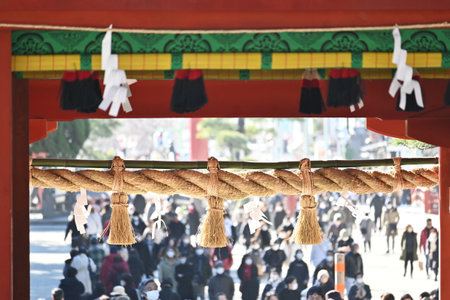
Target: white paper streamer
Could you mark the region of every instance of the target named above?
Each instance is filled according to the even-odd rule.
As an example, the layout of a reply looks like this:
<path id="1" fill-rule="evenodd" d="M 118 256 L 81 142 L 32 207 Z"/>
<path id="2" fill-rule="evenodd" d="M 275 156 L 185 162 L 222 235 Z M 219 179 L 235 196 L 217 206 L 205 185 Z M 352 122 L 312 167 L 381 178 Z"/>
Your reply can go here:
<path id="1" fill-rule="evenodd" d="M 118 69 L 118 55 L 114 54 L 111 54 L 112 34 L 112 25 L 110 25 L 110 30 L 107 31 L 103 40 L 102 41 L 102 70 L 105 70 L 104 80 L 105 88 L 103 96 L 103 100 L 100 104 L 98 108 L 102 110 L 107 111 L 110 106 L 109 115 L 112 116 L 117 117 L 121 106 L 126 113 L 131 112 L 132 108 L 128 98 L 132 96 L 131 91 L 129 86 L 138 81 L 134 79 L 127 80 L 125 71 Z"/>
<path id="2" fill-rule="evenodd" d="M 272 223 L 268 221 L 267 217 L 265 216 L 260 207 L 260 203 L 258 198 L 254 197 L 253 200 L 250 201 L 243 206 L 244 210 L 244 212 L 248 214 L 250 218 L 248 221 L 250 232 L 252 234 L 259 228 L 263 225 L 259 222 L 262 221 L 270 225 L 272 225 Z"/>
<path id="3" fill-rule="evenodd" d="M 160 230 L 162 227 L 163 224 L 166 229 L 167 229 L 167 227 L 165 223 L 162 219 L 162 206 L 161 202 L 162 202 L 160 198 L 157 198 L 154 203 L 155 205 L 155 210 L 152 214 L 150 218 L 151 220 L 155 220 L 152 227 L 152 236 L 153 240 L 155 238 L 156 230 Z"/>
<path id="4" fill-rule="evenodd" d="M 77 202 L 74 208 L 74 214 L 75 222 L 77 229 L 81 234 L 85 234 L 86 232 L 84 226 L 87 222 L 87 218 L 88 214 L 86 208 L 84 206 L 88 204 L 87 199 L 87 194 L 85 189 L 81 187 L 80 192 L 80 196 L 77 197 Z"/>
<path id="5" fill-rule="evenodd" d="M 411 94 L 414 90 L 417 105 L 423 108 L 424 106 L 420 85 L 418 81 L 412 79 L 413 77 L 413 67 L 406 65 L 407 57 L 407 51 L 401 48 L 401 36 L 398 27 L 395 27 L 393 31 L 394 43 L 394 49 L 392 58 L 392 62 L 397 65 L 397 69 L 394 77 L 389 88 L 389 93 L 393 99 L 400 88 L 400 95 L 399 108 L 405 111 L 406 105 L 406 95 Z M 399 83 L 403 80 L 403 84 Z"/>
<path id="6" fill-rule="evenodd" d="M 359 209 L 359 208 L 352 204 L 352 202 L 347 199 L 343 196 L 341 196 L 336 202 L 336 204 L 337 206 L 346 207 L 352 214 L 355 218 L 363 218 L 365 215 L 365 213 Z"/>

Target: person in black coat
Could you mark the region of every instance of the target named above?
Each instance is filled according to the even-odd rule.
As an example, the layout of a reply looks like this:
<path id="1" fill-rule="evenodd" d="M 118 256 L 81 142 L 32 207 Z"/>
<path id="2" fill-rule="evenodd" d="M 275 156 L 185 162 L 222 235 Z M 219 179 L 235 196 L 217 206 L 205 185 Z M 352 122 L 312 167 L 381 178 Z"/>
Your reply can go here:
<path id="1" fill-rule="evenodd" d="M 131 300 L 139 300 L 138 295 L 134 286 L 134 284 L 133 277 L 130 275 L 132 274 L 123 274 L 121 278 L 121 285 L 125 288 L 125 292 Z"/>
<path id="2" fill-rule="evenodd" d="M 131 221 L 133 228 L 134 232 L 138 235 L 143 235 L 144 232 L 147 227 L 137 211 L 136 210 L 133 214 L 132 218 L 131 216 Z"/>
<path id="3" fill-rule="evenodd" d="M 266 296 L 270 293 L 271 293 L 278 296 L 282 290 L 286 288 L 286 285 L 284 281 L 280 277 L 280 275 L 276 269 L 274 268 L 275 269 L 271 269 L 268 282 L 264 288 L 261 296 L 261 300 L 266 300 Z"/>
<path id="4" fill-rule="evenodd" d="M 410 266 L 411 278 L 413 275 L 413 262 L 418 260 L 417 250 L 418 246 L 417 239 L 417 234 L 413 230 L 412 225 L 407 225 L 401 239 L 402 254 L 400 258 L 402 260 L 404 260 L 404 277 L 406 276 L 407 270 L 407 265 L 410 261 Z"/>
<path id="5" fill-rule="evenodd" d="M 363 282 L 363 275 L 359 272 L 356 276 L 356 280 L 354 285 L 350 288 L 350 291 L 348 297 L 349 300 L 368 300 L 372 299 L 371 291 L 369 286 Z"/>
<path id="6" fill-rule="evenodd" d="M 277 230 L 283 222 L 284 218 L 286 217 L 286 213 L 282 205 L 282 202 L 276 202 L 275 205 L 274 209 L 275 213 L 273 217 L 274 228 Z"/>
<path id="7" fill-rule="evenodd" d="M 74 248 L 80 247 L 84 242 L 83 243 L 83 238 L 80 232 L 77 228 L 74 215 L 70 215 L 69 218 L 66 228 L 64 240 L 65 241 L 70 231 L 71 235 L 71 247 Z M 87 226 L 85 223 L 84 227 L 86 230 Z"/>
<path id="8" fill-rule="evenodd" d="M 143 235 L 136 239 L 138 241 L 131 247 L 136 250 L 143 264 L 146 276 L 152 276 L 154 271 L 157 267 L 157 263 L 159 261 L 155 258 L 159 255 L 156 252 L 153 258 L 152 255 L 153 247 L 155 244 L 151 237 L 150 231 L 146 230 Z"/>
<path id="9" fill-rule="evenodd" d="M 383 193 L 376 193 L 374 197 L 372 199 L 370 205 L 370 207 L 374 206 L 374 211 L 375 221 L 374 219 L 375 228 L 376 230 L 378 219 L 380 220 L 379 230 L 381 231 L 382 221 L 381 217 L 382 213 L 382 209 L 385 203 L 385 197 Z"/>
<path id="10" fill-rule="evenodd" d="M 174 213 L 170 215 L 170 221 L 168 225 L 169 237 L 169 238 L 174 240 L 176 245 L 178 241 L 185 233 L 185 225 L 179 221 L 178 217 L 176 213 Z"/>
<path id="11" fill-rule="evenodd" d="M 79 300 L 81 296 L 84 292 L 85 290 L 83 284 L 75 277 L 77 273 L 76 269 L 72 267 L 69 267 L 67 271 L 67 276 L 63 279 L 60 281 L 59 288 L 63 289 L 64 295 L 64 299 L 69 300 Z"/>
<path id="12" fill-rule="evenodd" d="M 193 255 L 194 249 L 190 243 L 190 238 L 188 235 L 184 235 L 180 241 L 178 247 L 177 247 L 179 252 L 181 255 L 185 255 L 187 257 L 191 256 L 192 253 Z"/>
<path id="13" fill-rule="evenodd" d="M 189 204 L 188 207 L 188 212 L 187 219 L 189 227 L 189 235 L 196 235 L 198 231 L 198 228 L 200 224 L 200 216 L 198 212 L 193 204 Z"/>
<path id="14" fill-rule="evenodd" d="M 140 283 L 142 278 L 142 276 L 145 272 L 145 269 L 144 264 L 140 258 L 138 253 L 135 249 L 131 248 L 129 252 L 129 254 L 128 263 L 131 275 L 134 282 L 133 286 L 137 287 Z"/>
<path id="15" fill-rule="evenodd" d="M 204 254 L 203 248 L 199 247 L 195 250 L 195 254 L 189 258 L 190 264 L 192 265 L 193 275 L 192 285 L 193 284 L 194 299 L 200 298 L 203 299 L 205 298 L 204 292 L 206 284 L 212 275 L 212 269 L 209 263 L 209 257 Z"/>
<path id="16" fill-rule="evenodd" d="M 234 295 L 234 283 L 231 277 L 224 273 L 225 269 L 222 261 L 215 262 L 215 269 L 216 275 L 212 277 L 209 281 L 208 286 L 209 299 L 215 299 L 215 295 L 220 292 L 225 293 L 227 300 L 232 300 Z"/>
<path id="17" fill-rule="evenodd" d="M 309 272 L 307 264 L 303 261 L 303 253 L 301 249 L 298 249 L 296 252 L 294 261 L 291 262 L 288 269 L 287 276 L 294 276 L 296 279 L 298 286 L 298 291 L 301 293 L 302 290 L 306 289 L 309 279 Z"/>
<path id="18" fill-rule="evenodd" d="M 299 291 L 298 290 L 298 285 L 296 280 L 294 276 L 288 276 L 285 280 L 286 288 L 281 291 L 279 295 L 279 300 L 297 300 L 301 299 L 301 295 Z"/>
<path id="19" fill-rule="evenodd" d="M 247 254 L 243 256 L 241 264 L 238 270 L 238 276 L 241 281 L 240 290 L 242 294 L 242 300 L 256 300 L 258 296 L 259 292 L 259 286 L 258 269 L 256 265 L 254 264 L 252 259 L 250 255 Z"/>
<path id="20" fill-rule="evenodd" d="M 164 279 L 161 284 L 161 290 L 159 294 L 159 300 L 182 300 L 178 294 L 172 290 L 173 285 L 171 280 L 169 279 Z"/>
<path id="21" fill-rule="evenodd" d="M 326 270 L 331 278 L 334 278 L 334 252 L 331 250 L 329 250 L 325 259 L 321 261 L 314 271 L 313 276 L 313 284 L 315 284 L 318 279 L 317 276 L 318 276 L 318 272 L 322 270 Z"/>
<path id="22" fill-rule="evenodd" d="M 346 254 L 345 257 L 345 267 L 346 287 L 348 292 L 351 287 L 356 279 L 356 275 L 359 274 L 363 275 L 363 263 L 361 255 L 358 253 L 359 249 L 359 245 L 355 243 L 351 245 L 351 251 Z"/>
<path id="23" fill-rule="evenodd" d="M 192 286 L 193 274 L 194 274 L 192 266 L 187 260 L 187 255 L 182 254 L 179 260 L 180 264 L 175 267 L 175 278 L 178 283 L 177 287 L 177 291 L 182 300 L 189 299 L 194 299 L 193 292 L 193 284 Z"/>
<path id="24" fill-rule="evenodd" d="M 267 271 L 273 268 L 275 268 L 280 274 L 281 272 L 283 262 L 287 259 L 286 255 L 284 251 L 280 249 L 280 243 L 275 243 L 272 247 L 271 249 L 267 250 L 263 258 L 263 260 L 266 266 Z"/>
<path id="25" fill-rule="evenodd" d="M 264 224 L 261 228 L 261 230 L 259 234 L 260 242 L 260 247 L 263 249 L 270 246 L 271 239 L 271 235 L 269 231 L 269 228 L 267 224 Z"/>

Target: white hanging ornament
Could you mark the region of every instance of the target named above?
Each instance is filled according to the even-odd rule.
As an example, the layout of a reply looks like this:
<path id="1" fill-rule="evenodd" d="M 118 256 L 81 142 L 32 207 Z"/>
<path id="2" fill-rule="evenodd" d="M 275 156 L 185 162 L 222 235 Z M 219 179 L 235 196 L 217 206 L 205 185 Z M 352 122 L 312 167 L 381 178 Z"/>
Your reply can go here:
<path id="1" fill-rule="evenodd" d="M 260 202 L 258 198 L 253 196 L 253 200 L 250 201 L 243 206 L 244 210 L 244 212 L 248 214 L 250 218 L 248 221 L 250 232 L 252 234 L 259 228 L 262 226 L 261 221 L 262 221 L 270 225 L 272 225 L 272 223 L 268 221 L 267 217 L 265 216 L 260 207 Z"/>
<path id="2" fill-rule="evenodd" d="M 85 205 L 88 205 L 87 200 L 87 194 L 85 189 L 81 187 L 80 192 L 80 194 L 77 198 L 77 202 L 74 208 L 74 214 L 75 222 L 77 229 L 81 234 L 85 234 L 86 232 L 84 226 L 87 222 L 87 216 L 88 214 L 86 210 Z"/>

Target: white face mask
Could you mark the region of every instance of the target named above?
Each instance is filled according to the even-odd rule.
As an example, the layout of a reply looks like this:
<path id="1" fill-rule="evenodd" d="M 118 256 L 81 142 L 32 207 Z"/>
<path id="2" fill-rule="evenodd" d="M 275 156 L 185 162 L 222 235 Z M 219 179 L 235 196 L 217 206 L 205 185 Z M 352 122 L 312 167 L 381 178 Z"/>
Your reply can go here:
<path id="1" fill-rule="evenodd" d="M 245 260 L 245 264 L 250 265 L 252 264 L 252 259 L 249 259 L 249 258 Z"/>
<path id="2" fill-rule="evenodd" d="M 275 208 L 276 212 L 280 212 L 284 209 L 280 206 L 278 206 Z"/>
<path id="3" fill-rule="evenodd" d="M 349 237 L 345 236 L 346 237 L 342 237 L 343 242 L 344 241 L 348 241 Z"/>
<path id="4" fill-rule="evenodd" d="M 159 297 L 159 291 L 155 290 L 151 290 L 153 291 L 148 291 L 146 292 L 146 296 L 147 300 L 157 300 Z"/>
<path id="5" fill-rule="evenodd" d="M 408 228 L 408 230 L 407 231 L 411 233 L 413 231 L 412 228 Z"/>
<path id="6" fill-rule="evenodd" d="M 195 251 L 198 256 L 199 254 L 199 256 L 203 254 L 204 252 L 204 250 L 202 249 L 196 249 Z"/>
<path id="7" fill-rule="evenodd" d="M 279 245 L 273 245 L 272 248 L 272 250 L 277 251 L 279 250 Z"/>
<path id="8" fill-rule="evenodd" d="M 392 205 L 387 205 L 387 209 L 391 209 L 392 207 Z"/>
<path id="9" fill-rule="evenodd" d="M 175 254 L 173 251 L 168 251 L 167 254 L 168 259 L 169 258 L 173 258 Z"/>
<path id="10" fill-rule="evenodd" d="M 223 274 L 224 272 L 224 268 L 216 268 L 216 273 L 219 274 Z"/>
<path id="11" fill-rule="evenodd" d="M 183 243 L 185 244 L 189 244 L 190 240 L 188 239 L 183 239 Z"/>
<path id="12" fill-rule="evenodd" d="M 356 281 L 358 284 L 363 284 L 363 278 L 357 278 Z"/>
<path id="13" fill-rule="evenodd" d="M 286 232 L 283 231 L 279 233 L 279 237 L 282 239 L 284 239 L 286 236 Z"/>
<path id="14" fill-rule="evenodd" d="M 272 274 L 270 277 L 271 281 L 275 282 L 276 281 L 279 279 L 279 275 L 277 274 Z"/>
<path id="15" fill-rule="evenodd" d="M 268 230 L 268 226 L 267 225 L 263 225 L 262 228 L 263 231 L 267 231 Z"/>
<path id="16" fill-rule="evenodd" d="M 298 284 L 297 283 L 293 283 L 290 285 L 290 289 L 293 290 L 297 290 L 298 288 Z"/>
<path id="17" fill-rule="evenodd" d="M 300 260 L 301 259 L 303 258 L 303 254 L 301 253 L 297 253 L 296 256 L 296 258 Z"/>
<path id="18" fill-rule="evenodd" d="M 187 260 L 185 257 L 181 257 L 183 258 L 180 258 L 180 262 L 181 264 L 185 264 Z"/>
<path id="19" fill-rule="evenodd" d="M 121 286 L 125 286 L 126 284 L 124 280 L 121 280 L 120 283 Z"/>
<path id="20" fill-rule="evenodd" d="M 327 255 L 326 260 L 329 262 L 333 261 L 333 256 L 328 256 Z"/>
<path id="21" fill-rule="evenodd" d="M 252 249 L 257 250 L 261 249 L 260 248 L 259 244 L 254 244 L 252 247 Z"/>

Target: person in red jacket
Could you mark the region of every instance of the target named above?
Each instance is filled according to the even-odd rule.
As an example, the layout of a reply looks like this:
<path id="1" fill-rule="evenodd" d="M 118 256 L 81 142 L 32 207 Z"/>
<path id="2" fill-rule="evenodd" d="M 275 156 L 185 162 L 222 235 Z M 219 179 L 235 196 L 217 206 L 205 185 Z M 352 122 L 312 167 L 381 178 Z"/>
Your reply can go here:
<path id="1" fill-rule="evenodd" d="M 101 267 L 100 276 L 100 280 L 104 283 L 107 293 L 110 293 L 115 285 L 120 285 L 120 275 L 126 273 L 130 273 L 129 267 L 128 265 L 117 252 L 119 248 L 115 247 L 111 247 L 110 253 L 104 260 Z"/>
<path id="2" fill-rule="evenodd" d="M 431 219 L 427 219 L 426 223 L 426 227 L 422 230 L 420 238 L 420 246 L 419 244 L 420 253 L 423 253 L 425 257 L 427 278 L 428 277 L 429 279 L 429 257 L 426 252 L 427 246 L 427 240 L 430 234 L 430 232 L 433 228 L 437 233 L 437 229 L 432 226 L 432 221 Z"/>
<path id="3" fill-rule="evenodd" d="M 232 249 L 230 245 L 220 248 L 213 248 L 210 258 L 210 265 L 213 266 L 219 261 L 221 261 L 224 265 L 225 273 L 228 274 L 230 269 L 233 264 Z"/>

